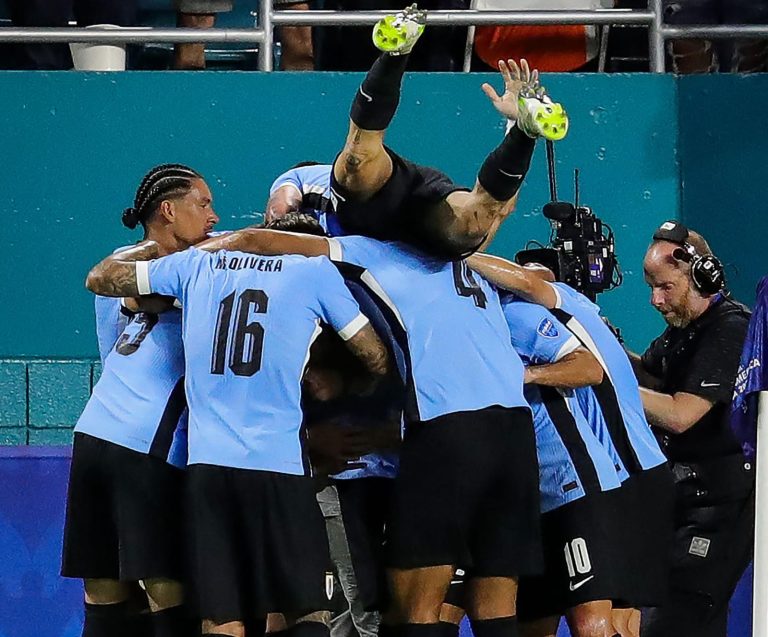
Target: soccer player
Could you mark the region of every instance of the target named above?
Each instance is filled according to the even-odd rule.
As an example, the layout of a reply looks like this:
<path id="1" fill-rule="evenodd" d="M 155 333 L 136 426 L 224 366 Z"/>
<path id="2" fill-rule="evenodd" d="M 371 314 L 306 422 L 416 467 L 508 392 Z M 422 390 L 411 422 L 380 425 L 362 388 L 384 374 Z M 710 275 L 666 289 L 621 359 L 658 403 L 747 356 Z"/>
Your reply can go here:
<path id="1" fill-rule="evenodd" d="M 529 637 L 555 636 L 561 614 L 565 614 L 573 637 L 612 637 L 617 634 L 612 619 L 612 601 L 626 599 L 631 590 L 629 578 L 635 576 L 622 567 L 624 540 L 616 495 L 622 480 L 609 453 L 590 427 L 578 403 L 574 389 L 602 383 L 604 372 L 597 359 L 545 308 L 525 302 L 513 295 L 506 295 L 502 302 L 513 346 L 526 364 L 526 397 L 533 410 L 539 462 L 545 566 L 544 574 L 521 579 L 518 597 L 518 616 L 522 622 L 521 633 Z M 452 586 L 447 604 L 462 607 L 461 586 Z M 443 617 L 457 624 L 462 611 L 448 607 Z"/>
<path id="2" fill-rule="evenodd" d="M 330 474 L 325 488 L 317 494 L 324 514 L 333 564 L 346 601 L 344 609 L 332 618 L 331 637 L 346 637 L 356 631 L 361 637 L 376 637 L 385 589 L 384 567 L 384 533 L 398 459 L 401 436 L 401 385 L 393 380 L 378 387 L 373 394 L 361 395 L 358 388 L 359 366 L 342 348 L 338 337 L 325 331 L 313 347 L 304 383 L 309 395 L 304 403 L 309 439 L 310 459 Z M 361 309 L 367 313 L 371 310 L 361 303 Z M 378 326 L 374 317 L 371 324 Z"/>
<path id="3" fill-rule="evenodd" d="M 352 103 L 349 129 L 345 144 L 333 164 L 331 179 L 331 200 L 341 225 L 348 234 L 359 234 L 383 240 L 404 241 L 428 253 L 448 259 L 455 259 L 474 251 L 493 236 L 502 221 L 511 211 L 530 162 L 536 138 L 561 139 L 567 133 L 568 119 L 561 105 L 552 102 L 538 83 L 538 72 L 530 70 L 524 60 L 518 65 L 512 61 L 498 63 L 506 88 L 500 97 L 488 83 L 482 87 L 496 109 L 509 121 L 504 141 L 485 159 L 472 189 L 459 186 L 438 170 L 412 163 L 384 145 L 384 136 L 398 106 L 402 80 L 410 52 L 424 29 L 425 14 L 412 5 L 396 15 L 385 18 L 374 27 L 373 42 L 382 52 L 366 76 Z"/>
<path id="4" fill-rule="evenodd" d="M 331 164 L 322 164 L 312 161 L 305 161 L 297 164 L 276 178 L 270 188 L 270 194 L 265 209 L 265 222 L 268 226 L 273 221 L 293 213 L 301 213 L 308 214 L 316 219 L 322 225 L 324 232 L 328 231 L 324 219 L 326 212 L 331 209 L 330 200 L 330 176 L 332 168 Z"/>
<path id="5" fill-rule="evenodd" d="M 514 292 L 526 299 L 549 308 L 599 361 L 605 372 L 604 382 L 592 388 L 576 390 L 579 402 L 600 440 L 610 440 L 614 463 L 629 474 L 621 489 L 625 502 L 635 503 L 625 509 L 626 530 L 625 535 L 630 572 L 634 573 L 632 597 L 635 607 L 660 606 L 667 598 L 673 516 L 673 485 L 670 470 L 645 418 L 637 380 L 627 354 L 601 316 L 599 307 L 565 284 L 544 280 L 553 276 L 548 270 L 526 268 L 497 257 L 478 253 L 467 259 L 471 266 L 495 285 Z M 639 630 L 639 617 L 636 611 L 629 609 L 614 611 L 616 625 L 622 634 L 637 634 Z"/>
<path id="6" fill-rule="evenodd" d="M 375 378 L 387 372 L 387 352 L 329 260 L 297 257 L 266 258 L 235 252 L 212 253 L 193 249 L 149 261 L 128 262 L 119 253 L 104 260 L 91 271 L 86 284 L 95 293 L 112 296 L 166 295 L 181 300 L 184 316 L 182 329 L 185 357 L 185 385 L 189 409 L 188 509 L 191 550 L 191 578 L 204 635 L 222 634 L 240 637 L 260 632 L 267 612 L 284 613 L 296 637 L 328 635 L 325 610 L 330 596 L 327 590 L 328 545 L 306 457 L 300 384 L 312 342 L 319 334 L 321 321 L 331 325 Z"/>
<path id="7" fill-rule="evenodd" d="M 380 633 L 408 637 L 436 637 L 442 633 L 438 615 L 456 565 L 473 563 L 473 578 L 469 581 L 468 610 L 476 637 L 512 637 L 517 635 L 515 601 L 518 576 L 537 572 L 541 566 L 539 523 L 538 467 L 531 413 L 523 395 L 523 366 L 509 342 L 509 333 L 497 293 L 489 284 L 473 275 L 462 261 L 445 261 L 426 255 L 400 243 L 387 243 L 364 237 L 319 238 L 255 229 L 246 229 L 202 243 L 205 250 L 236 249 L 259 254 L 293 253 L 331 256 L 348 279 L 356 280 L 387 319 L 394 356 L 406 385 L 405 428 L 387 538 L 391 604 Z"/>
<path id="8" fill-rule="evenodd" d="M 85 623 L 82 635 L 89 637 L 135 636 L 139 634 L 129 600 L 142 581 L 152 612 L 153 634 L 162 637 L 179 637 L 194 634 L 182 602 L 182 526 L 183 468 L 186 464 L 186 405 L 183 388 L 184 361 L 181 338 L 181 313 L 175 309 L 159 314 L 141 308 L 134 299 L 96 298 L 97 328 L 103 372 L 75 428 L 66 517 L 62 575 L 85 579 Z M 202 177 L 190 168 L 176 163 L 154 167 L 143 179 L 137 191 L 134 206 L 123 213 L 123 221 L 130 229 L 142 224 L 145 241 L 121 253 L 122 260 L 141 258 L 149 242 L 159 254 L 171 254 L 205 238 L 218 220 L 212 206 L 211 192 Z"/>

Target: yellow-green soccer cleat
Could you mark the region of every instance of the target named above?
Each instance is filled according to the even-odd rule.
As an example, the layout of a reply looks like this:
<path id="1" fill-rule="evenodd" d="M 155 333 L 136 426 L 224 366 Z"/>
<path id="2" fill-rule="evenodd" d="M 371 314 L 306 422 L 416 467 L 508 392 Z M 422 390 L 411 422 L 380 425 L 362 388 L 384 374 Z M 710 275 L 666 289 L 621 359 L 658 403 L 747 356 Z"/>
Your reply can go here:
<path id="1" fill-rule="evenodd" d="M 527 134 L 532 137 L 541 137 L 553 141 L 559 141 L 566 136 L 569 126 L 569 118 L 562 104 L 553 102 L 547 94 L 544 88 L 539 85 L 535 87 L 531 86 L 526 87 L 521 90 L 518 100 L 518 126 Z"/>
<path id="2" fill-rule="evenodd" d="M 387 16 L 377 22 L 373 29 L 372 36 L 373 43 L 380 51 L 395 55 L 404 55 L 409 53 L 425 29 L 426 19 L 426 12 L 418 9 L 415 3 L 396 14 Z"/>

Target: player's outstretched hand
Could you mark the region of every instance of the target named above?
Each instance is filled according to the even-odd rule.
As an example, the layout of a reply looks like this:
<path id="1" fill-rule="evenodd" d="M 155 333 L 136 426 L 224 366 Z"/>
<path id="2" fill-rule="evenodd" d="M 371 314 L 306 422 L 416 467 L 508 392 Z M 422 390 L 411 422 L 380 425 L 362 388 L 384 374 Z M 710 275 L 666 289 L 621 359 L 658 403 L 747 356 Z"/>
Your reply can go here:
<path id="1" fill-rule="evenodd" d="M 501 97 L 490 84 L 484 83 L 481 88 L 489 98 L 496 109 L 506 118 L 514 120 L 518 119 L 518 99 L 522 88 L 530 88 L 535 90 L 539 83 L 539 70 L 531 70 L 526 60 L 521 58 L 519 65 L 513 59 L 499 61 L 499 69 L 504 82 L 504 91 Z"/>

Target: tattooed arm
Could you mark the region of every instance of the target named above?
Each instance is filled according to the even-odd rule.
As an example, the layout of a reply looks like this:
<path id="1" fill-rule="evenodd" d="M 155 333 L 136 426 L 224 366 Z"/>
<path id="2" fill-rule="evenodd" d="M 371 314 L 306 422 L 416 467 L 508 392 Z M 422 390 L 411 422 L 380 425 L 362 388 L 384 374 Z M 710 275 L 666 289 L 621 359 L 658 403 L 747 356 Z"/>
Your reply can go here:
<path id="1" fill-rule="evenodd" d="M 196 248 L 213 252 L 221 250 L 239 251 L 267 256 L 279 256 L 287 254 L 296 254 L 309 257 L 320 256 L 330 256 L 330 249 L 328 241 L 322 237 L 272 230 L 248 228 L 212 238 L 195 245 Z"/>
<path id="2" fill-rule="evenodd" d="M 382 342 L 370 324 L 366 324 L 355 335 L 348 339 L 345 343 L 352 353 L 359 358 L 373 377 L 378 381 L 382 379 L 389 371 L 389 357 L 386 349 Z"/>
<path id="3" fill-rule="evenodd" d="M 147 261 L 163 256 L 158 244 L 152 240 L 141 243 L 134 247 L 108 256 L 95 266 L 89 273 L 86 280 L 86 287 L 91 291 L 101 296 L 124 297 L 135 297 L 139 296 L 136 273 L 136 261 Z"/>

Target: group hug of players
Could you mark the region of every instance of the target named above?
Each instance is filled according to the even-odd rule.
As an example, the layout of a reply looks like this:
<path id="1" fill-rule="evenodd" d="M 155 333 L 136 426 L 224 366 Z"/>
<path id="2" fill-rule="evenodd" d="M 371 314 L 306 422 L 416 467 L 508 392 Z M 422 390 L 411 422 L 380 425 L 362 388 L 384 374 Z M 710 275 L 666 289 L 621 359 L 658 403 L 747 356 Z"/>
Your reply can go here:
<path id="1" fill-rule="evenodd" d="M 593 303 L 539 267 L 522 267 L 480 252 L 512 210 L 538 137 L 560 140 L 568 129 L 567 115 L 547 95 L 526 63 L 500 63 L 505 93 L 482 87 L 509 123 L 503 141 L 484 161 L 473 189 L 459 187 L 437 170 L 414 164 L 383 145 L 384 132 L 395 113 L 408 54 L 424 28 L 424 14 L 412 7 L 377 24 L 373 39 L 382 52 L 354 98 L 347 141 L 332 165 L 303 165 L 282 175 L 271 188 L 266 227 L 216 234 L 211 192 L 200 174 L 182 164 L 159 165 L 145 176 L 122 220 L 128 227 L 144 226 L 145 240 L 107 257 L 88 274 L 87 287 L 94 292 L 103 372 L 76 427 L 65 527 L 63 574 L 85 580 L 85 637 L 257 635 L 286 631 L 293 637 L 327 637 L 332 574 L 325 524 L 316 500 L 317 472 L 337 472 L 360 485 L 359 507 L 379 511 L 365 534 L 376 567 L 358 575 L 363 604 L 382 611 L 382 637 L 439 637 L 454 634 L 465 612 L 477 637 L 553 636 L 563 613 L 576 637 L 636 636 L 639 632 L 638 607 L 663 604 L 671 526 L 671 476 L 647 423 L 629 359 Z M 347 432 L 344 449 L 327 444 L 335 429 Z"/>

